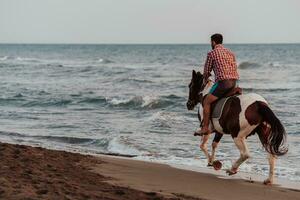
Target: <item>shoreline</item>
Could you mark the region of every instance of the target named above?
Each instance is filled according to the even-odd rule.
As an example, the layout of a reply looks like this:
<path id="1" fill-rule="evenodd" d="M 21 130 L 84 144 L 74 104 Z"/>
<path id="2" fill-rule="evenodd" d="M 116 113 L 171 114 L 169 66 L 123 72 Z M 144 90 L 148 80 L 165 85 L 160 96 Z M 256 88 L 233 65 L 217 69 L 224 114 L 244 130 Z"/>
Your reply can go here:
<path id="1" fill-rule="evenodd" d="M 144 191 L 153 191 L 168 195 L 176 194 L 177 193 L 202 199 L 228 199 L 232 200 L 251 199 L 271 200 L 282 199 L 300 199 L 300 188 L 282 188 L 277 185 L 269 186 L 263 185 L 262 182 L 258 182 L 255 180 L 250 181 L 238 178 L 233 178 L 225 179 L 210 173 L 206 173 L 177 168 L 164 164 L 147 162 L 123 158 L 117 158 L 109 156 L 102 156 L 102 160 L 110 164 L 99 169 L 99 168 L 93 169 L 99 173 L 104 173 L 118 180 L 110 181 L 114 184 L 119 184 L 123 186 L 128 186 Z M 129 175 L 135 175 L 133 177 Z"/>
<path id="2" fill-rule="evenodd" d="M 189 166 L 181 164 L 174 164 L 164 163 L 157 161 L 153 161 L 138 159 L 138 158 L 125 155 L 124 156 L 119 154 L 120 155 L 102 154 L 95 154 L 94 156 L 101 158 L 114 159 L 122 159 L 130 161 L 129 160 L 142 162 L 150 164 L 164 165 L 172 168 L 186 171 L 195 172 L 203 174 L 212 175 L 220 179 L 229 180 L 236 180 L 243 181 L 251 183 L 255 182 L 259 184 L 263 184 L 264 179 L 268 177 L 263 175 L 259 174 L 240 171 L 237 174 L 230 176 L 226 174 L 226 169 L 222 169 L 217 171 L 212 168 L 213 167 L 205 168 L 203 167 Z M 293 181 L 286 179 L 279 178 L 275 176 L 274 181 L 275 179 L 275 183 L 270 187 L 276 187 L 286 189 L 299 190 L 300 193 L 300 182 Z"/>
<path id="3" fill-rule="evenodd" d="M 213 168 L 208 168 L 198 167 L 200 168 L 194 167 L 187 167 L 183 165 L 171 165 L 169 166 L 174 167 L 180 169 L 202 173 L 215 175 L 217 177 L 221 179 L 234 180 L 239 180 L 247 182 L 255 182 L 263 184 L 264 179 L 268 177 L 263 175 L 259 174 L 240 171 L 236 174 L 231 176 L 226 175 L 226 170 L 224 169 L 218 170 L 220 171 L 213 170 Z M 300 190 L 300 182 L 297 182 L 286 179 L 279 178 L 275 176 L 274 181 L 275 179 L 275 182 L 273 186 L 281 188 L 291 189 Z"/>
<path id="4" fill-rule="evenodd" d="M 222 179 L 239 179 L 249 181 L 263 182 L 267 175 L 266 175 L 244 171 L 239 171 L 236 175 L 228 176 L 225 172 L 224 166 L 221 170 L 217 171 L 210 167 L 197 166 L 193 165 L 177 164 L 167 162 L 159 161 L 161 160 L 142 159 L 137 155 L 124 154 L 120 153 L 103 153 L 88 151 L 82 151 L 78 149 L 74 149 L 70 148 L 69 149 L 59 148 L 58 149 L 54 148 L 36 145 L 11 143 L 6 141 L 0 141 L 0 144 L 5 143 L 3 144 L 22 145 L 27 146 L 35 148 L 43 148 L 49 150 L 56 151 L 60 151 L 78 154 L 89 156 L 93 156 L 101 158 L 102 156 L 116 158 L 133 160 L 150 163 L 154 163 L 158 164 L 167 165 L 174 168 L 197 172 L 201 173 L 210 174 L 214 175 Z M 274 178 L 275 182 L 275 186 L 289 189 L 293 189 L 300 190 L 300 181 L 295 181 L 285 178 L 280 178 L 275 176 Z"/>
<path id="5" fill-rule="evenodd" d="M 256 181 L 252 182 L 240 179 L 225 179 L 213 174 L 180 169 L 164 164 L 148 162 L 122 157 L 118 157 L 105 155 L 88 155 L 55 150 L 50 150 L 39 147 L 34 147 L 12 144 L 0 143 L 0 172 L 1 176 L 0 193 L 0 199 L 88 199 L 175 199 L 179 200 L 184 199 L 190 200 L 201 199 L 213 200 L 224 199 L 237 200 L 246 199 L 262 199 L 266 200 L 287 199 L 300 199 L 300 188 L 294 189 L 285 188 L 274 186 L 265 186 L 261 183 Z"/>

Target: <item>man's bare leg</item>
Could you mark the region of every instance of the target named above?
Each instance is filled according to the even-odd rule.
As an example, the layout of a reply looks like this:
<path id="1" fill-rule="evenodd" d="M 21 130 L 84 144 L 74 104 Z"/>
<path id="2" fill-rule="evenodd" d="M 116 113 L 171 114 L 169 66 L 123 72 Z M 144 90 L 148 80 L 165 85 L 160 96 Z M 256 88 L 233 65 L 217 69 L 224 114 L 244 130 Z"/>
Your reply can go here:
<path id="1" fill-rule="evenodd" d="M 212 103 L 218 99 L 219 98 L 211 94 L 209 94 L 205 97 L 204 101 L 203 114 L 203 125 L 201 129 L 196 131 L 195 135 L 205 135 L 210 134 L 209 125 L 210 119 L 211 107 L 211 103 Z"/>

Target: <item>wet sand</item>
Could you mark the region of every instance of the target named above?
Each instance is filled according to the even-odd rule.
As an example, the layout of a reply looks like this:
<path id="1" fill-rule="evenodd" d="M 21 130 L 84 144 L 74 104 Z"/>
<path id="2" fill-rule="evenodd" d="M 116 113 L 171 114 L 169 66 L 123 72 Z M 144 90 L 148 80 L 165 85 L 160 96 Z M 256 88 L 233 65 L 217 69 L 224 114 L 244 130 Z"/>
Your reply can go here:
<path id="1" fill-rule="evenodd" d="M 194 200 L 198 199 L 213 200 L 224 199 L 237 200 L 254 200 L 300 199 L 300 194 L 299 190 L 265 186 L 260 183 L 251 183 L 244 180 L 231 180 L 221 179 L 214 175 L 178 169 L 166 165 L 106 156 L 91 156 L 26 146 L 0 143 L 0 199 L 28 200 L 41 199 L 68 199 L 72 200 L 81 199 L 109 199 L 113 200 L 132 199 L 137 199 L 141 200 L 146 199 L 152 200 L 167 199 L 183 199 Z"/>

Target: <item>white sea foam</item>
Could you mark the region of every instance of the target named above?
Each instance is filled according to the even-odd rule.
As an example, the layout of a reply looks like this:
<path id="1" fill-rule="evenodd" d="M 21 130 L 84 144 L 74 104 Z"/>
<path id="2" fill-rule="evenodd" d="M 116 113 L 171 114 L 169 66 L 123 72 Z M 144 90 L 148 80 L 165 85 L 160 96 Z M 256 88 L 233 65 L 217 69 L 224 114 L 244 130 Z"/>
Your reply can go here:
<path id="1" fill-rule="evenodd" d="M 109 143 L 107 149 L 109 152 L 114 153 L 124 154 L 131 155 L 138 155 L 142 154 L 142 152 L 138 150 L 134 147 L 124 143 L 118 138 L 113 138 Z"/>
<path id="2" fill-rule="evenodd" d="M 136 106 L 151 108 L 160 103 L 160 99 L 158 96 L 154 96 L 149 95 L 145 96 L 136 96 L 128 98 L 116 98 L 116 97 L 109 99 L 111 98 L 106 98 L 106 99 L 110 104 L 115 105 L 127 104 L 131 103 L 135 105 Z"/>
<path id="3" fill-rule="evenodd" d="M 41 60 L 37 58 L 23 57 L 17 57 L 16 60 L 19 61 L 33 62 L 37 62 L 41 61 Z"/>
<path id="4" fill-rule="evenodd" d="M 2 56 L 4 57 L 0 57 L 0 61 L 6 61 L 10 60 L 13 61 L 17 61 L 21 62 L 19 61 L 32 62 L 37 62 L 41 61 L 40 59 L 31 57 L 21 57 L 17 56 L 19 57 L 9 56 Z"/>
<path id="5" fill-rule="evenodd" d="M 146 96 L 142 97 L 142 103 L 143 101 L 142 106 L 143 107 L 149 107 L 147 106 L 151 107 L 154 103 L 155 104 L 159 103 L 159 97 L 152 95 L 153 96 L 149 95 L 151 96 Z"/>
<path id="6" fill-rule="evenodd" d="M 0 57 L 0 61 L 4 61 L 8 59 L 8 56 L 3 56 L 5 57 Z"/>
<path id="7" fill-rule="evenodd" d="M 179 113 L 171 112 L 163 111 L 160 111 L 156 112 L 148 118 L 148 120 L 153 121 L 170 122 L 173 124 L 176 123 L 181 123 L 185 121 L 185 117 L 182 115 L 177 114 Z"/>
<path id="8" fill-rule="evenodd" d="M 98 59 L 98 62 L 106 64 L 111 63 L 113 63 L 113 61 L 108 59 L 103 58 L 99 58 L 101 59 Z"/>
<path id="9" fill-rule="evenodd" d="M 107 101 L 113 105 L 118 105 L 122 104 L 127 103 L 131 100 L 129 99 L 120 99 L 116 98 L 108 99 L 107 97 Z"/>

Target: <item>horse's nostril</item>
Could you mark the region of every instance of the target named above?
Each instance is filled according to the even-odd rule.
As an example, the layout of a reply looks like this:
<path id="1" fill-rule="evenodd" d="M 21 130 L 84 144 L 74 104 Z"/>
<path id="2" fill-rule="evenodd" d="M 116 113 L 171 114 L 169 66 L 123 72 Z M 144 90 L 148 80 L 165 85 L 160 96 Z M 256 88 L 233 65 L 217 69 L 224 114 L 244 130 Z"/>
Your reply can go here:
<path id="1" fill-rule="evenodd" d="M 192 102 L 190 101 L 189 100 L 186 104 L 187 108 L 190 110 L 192 107 Z"/>

